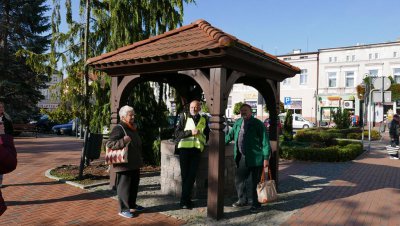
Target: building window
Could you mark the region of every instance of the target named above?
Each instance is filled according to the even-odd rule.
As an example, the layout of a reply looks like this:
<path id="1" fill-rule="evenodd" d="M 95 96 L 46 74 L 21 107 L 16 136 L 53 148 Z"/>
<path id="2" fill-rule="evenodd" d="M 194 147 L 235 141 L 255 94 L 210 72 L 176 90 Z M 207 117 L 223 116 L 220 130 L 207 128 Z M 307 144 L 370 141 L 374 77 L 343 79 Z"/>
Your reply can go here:
<path id="1" fill-rule="evenodd" d="M 333 58 L 334 62 L 337 62 L 337 57 L 335 57 Z"/>
<path id="2" fill-rule="evenodd" d="M 397 56 L 397 52 L 393 52 L 393 58 L 396 58 Z"/>
<path id="3" fill-rule="evenodd" d="M 352 71 L 348 71 L 346 72 L 345 73 L 345 77 L 346 87 L 354 87 L 354 72 Z"/>
<path id="4" fill-rule="evenodd" d="M 290 78 L 285 78 L 287 79 L 283 80 L 282 84 L 286 86 L 290 85 Z"/>
<path id="5" fill-rule="evenodd" d="M 232 107 L 232 96 L 229 96 L 228 98 L 228 102 L 227 106 L 228 108 Z"/>
<path id="6" fill-rule="evenodd" d="M 377 53 L 375 53 L 375 59 L 378 59 L 379 58 L 379 54 Z"/>
<path id="7" fill-rule="evenodd" d="M 355 61 L 355 55 L 352 55 L 352 61 Z"/>
<path id="8" fill-rule="evenodd" d="M 307 83 L 307 69 L 303 69 L 301 70 L 300 79 L 300 85 L 306 85 Z"/>
<path id="9" fill-rule="evenodd" d="M 329 62 L 332 62 L 332 57 L 329 57 Z"/>
<path id="10" fill-rule="evenodd" d="M 393 75 L 396 83 L 400 83 L 400 68 L 394 68 L 393 71 Z"/>
<path id="11" fill-rule="evenodd" d="M 290 60 L 292 59 L 290 57 L 286 57 L 282 59 L 285 60 L 283 61 Z"/>
<path id="12" fill-rule="evenodd" d="M 308 56 L 300 56 L 300 59 L 308 59 Z"/>
<path id="13" fill-rule="evenodd" d="M 350 56 L 346 56 L 346 61 L 349 62 L 350 60 Z"/>
<path id="14" fill-rule="evenodd" d="M 368 71 L 370 76 L 373 77 L 378 77 L 378 70 L 376 69 L 372 69 L 374 70 L 370 70 Z"/>
<path id="15" fill-rule="evenodd" d="M 336 72 L 328 72 L 328 87 L 336 87 L 336 80 L 337 80 L 336 76 Z"/>
<path id="16" fill-rule="evenodd" d="M 372 53 L 370 53 L 369 56 L 369 60 L 373 59 L 372 58 Z"/>

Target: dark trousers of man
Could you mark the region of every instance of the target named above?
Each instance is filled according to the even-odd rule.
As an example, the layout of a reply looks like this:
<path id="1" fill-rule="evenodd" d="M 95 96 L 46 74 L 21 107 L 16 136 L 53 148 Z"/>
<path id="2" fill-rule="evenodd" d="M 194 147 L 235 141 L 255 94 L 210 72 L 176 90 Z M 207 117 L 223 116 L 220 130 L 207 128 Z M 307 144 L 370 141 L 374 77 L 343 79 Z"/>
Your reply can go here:
<path id="1" fill-rule="evenodd" d="M 195 148 L 184 148 L 180 149 L 180 164 L 182 183 L 182 191 L 181 196 L 180 205 L 190 205 L 191 199 L 192 191 L 196 177 L 199 164 L 201 156 L 201 153 L 199 149 Z"/>
<path id="2" fill-rule="evenodd" d="M 120 209 L 120 211 L 129 211 L 129 209 L 131 209 L 135 208 L 140 178 L 140 169 L 135 170 L 119 172 L 116 173 L 117 179 L 117 190 L 118 198 Z"/>
<path id="3" fill-rule="evenodd" d="M 257 185 L 260 181 L 262 171 L 263 167 L 262 166 L 256 167 L 247 167 L 245 163 L 245 156 L 239 154 L 237 157 L 239 161 L 235 161 L 237 162 L 237 166 L 235 178 L 235 184 L 238 196 L 238 202 L 243 203 L 247 203 L 248 199 L 247 194 L 247 185 L 246 187 L 247 180 L 250 174 L 251 174 L 251 188 L 252 202 L 252 206 L 258 207 L 262 205 L 258 202 L 258 197 L 256 189 L 257 189 Z"/>

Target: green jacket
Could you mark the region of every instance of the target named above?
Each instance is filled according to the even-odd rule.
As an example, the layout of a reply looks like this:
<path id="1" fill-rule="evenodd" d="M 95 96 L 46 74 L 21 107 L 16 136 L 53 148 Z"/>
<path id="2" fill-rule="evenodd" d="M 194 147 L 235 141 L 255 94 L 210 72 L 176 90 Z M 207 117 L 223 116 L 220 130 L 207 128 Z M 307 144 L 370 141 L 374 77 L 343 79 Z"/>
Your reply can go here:
<path id="1" fill-rule="evenodd" d="M 248 167 L 263 166 L 263 160 L 269 160 L 270 150 L 269 137 L 268 137 L 264 124 L 259 120 L 251 116 L 247 132 L 245 135 L 245 141 L 246 166 Z M 227 144 L 233 140 L 235 141 L 234 150 L 234 159 L 236 160 L 237 155 L 238 151 L 238 145 L 237 145 L 239 133 L 243 119 L 244 118 L 239 118 L 235 123 L 232 128 L 229 132 L 225 137 L 225 143 Z"/>

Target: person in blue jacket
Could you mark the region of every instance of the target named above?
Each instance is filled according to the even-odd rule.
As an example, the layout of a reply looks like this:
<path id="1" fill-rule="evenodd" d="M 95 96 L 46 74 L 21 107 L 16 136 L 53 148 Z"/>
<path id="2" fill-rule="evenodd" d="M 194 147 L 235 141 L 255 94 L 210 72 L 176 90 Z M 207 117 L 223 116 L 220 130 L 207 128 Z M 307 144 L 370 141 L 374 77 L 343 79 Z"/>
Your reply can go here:
<path id="1" fill-rule="evenodd" d="M 237 202 L 233 203 L 232 207 L 242 207 L 248 205 L 246 181 L 250 174 L 252 180 L 251 184 L 252 204 L 250 210 L 252 213 L 260 211 L 261 205 L 258 201 L 257 190 L 256 192 L 257 185 L 260 181 L 262 170 L 268 167 L 268 163 L 270 155 L 270 149 L 269 138 L 264 125 L 259 119 L 253 117 L 252 114 L 251 106 L 247 104 L 243 104 L 240 109 L 241 118 L 237 120 L 230 131 L 225 137 L 225 143 L 227 144 L 233 140 L 234 140 L 234 158 L 237 166 L 235 178 L 235 182 L 238 198 Z"/>

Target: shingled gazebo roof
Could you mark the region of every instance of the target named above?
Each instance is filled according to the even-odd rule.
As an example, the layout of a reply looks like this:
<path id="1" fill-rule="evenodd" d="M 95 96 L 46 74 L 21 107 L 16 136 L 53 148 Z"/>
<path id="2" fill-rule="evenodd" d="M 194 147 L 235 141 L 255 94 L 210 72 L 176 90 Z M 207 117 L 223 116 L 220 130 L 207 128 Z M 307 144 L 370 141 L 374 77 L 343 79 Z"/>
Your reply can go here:
<path id="1" fill-rule="evenodd" d="M 224 67 L 244 72 L 248 74 L 265 77 L 280 81 L 293 74 L 299 73 L 299 68 L 293 66 L 262 50 L 252 46 L 245 42 L 210 25 L 207 21 L 200 19 L 190 24 L 154 37 L 141 41 L 132 44 L 102 55 L 88 59 L 87 64 L 97 70 L 104 71 L 111 76 L 138 73 L 149 73 L 186 70 L 201 68 Z"/>

